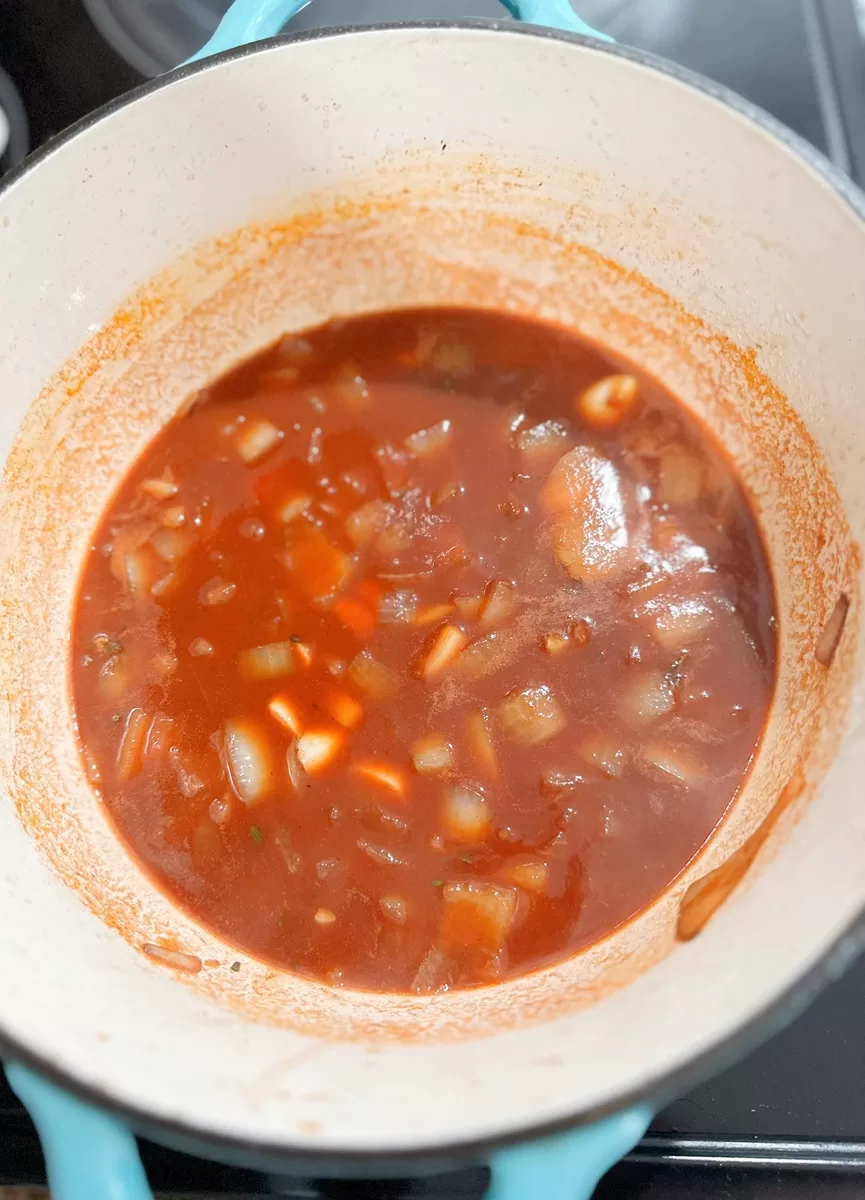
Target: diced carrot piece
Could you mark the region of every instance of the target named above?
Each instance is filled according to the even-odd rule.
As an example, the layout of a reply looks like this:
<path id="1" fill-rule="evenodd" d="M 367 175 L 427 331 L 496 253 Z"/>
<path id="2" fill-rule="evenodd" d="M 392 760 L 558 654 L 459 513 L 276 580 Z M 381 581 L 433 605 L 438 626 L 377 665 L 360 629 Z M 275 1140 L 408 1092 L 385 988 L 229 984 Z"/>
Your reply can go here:
<path id="1" fill-rule="evenodd" d="M 298 707 L 294 701 L 284 694 L 278 694 L 273 696 L 268 705 L 268 710 L 275 720 L 287 730 L 293 737 L 300 737 L 302 730 L 302 726 L 300 714 Z"/>
<path id="2" fill-rule="evenodd" d="M 443 602 L 441 603 L 433 603 L 422 606 L 416 609 L 413 619 L 414 623 L 423 625 L 436 623 L 443 620 L 451 614 L 454 610 L 454 604 L 449 602 Z"/>
<path id="3" fill-rule="evenodd" d="M 367 641 L 373 637 L 376 627 L 375 613 L 364 601 L 352 596 L 346 596 L 339 599 L 334 603 L 331 610 L 343 625 L 354 633 L 362 641 Z"/>
<path id="4" fill-rule="evenodd" d="M 481 708 L 470 714 L 466 720 L 466 732 L 470 748 L 476 761 L 491 775 L 495 776 L 498 772 L 498 765 L 492 740 L 489 730 L 486 713 Z"/>
<path id="5" fill-rule="evenodd" d="M 325 702 L 328 713 L 337 723 L 347 729 L 355 728 L 363 719 L 365 711 L 359 701 L 346 692 L 339 691 L 330 693 Z"/>
<path id="6" fill-rule="evenodd" d="M 401 798 L 405 796 L 406 790 L 406 779 L 402 771 L 394 765 L 378 760 L 362 760 L 351 765 L 352 772 L 372 785 L 380 787 L 394 795 Z"/>
<path id="7" fill-rule="evenodd" d="M 128 715 L 117 759 L 117 778 L 124 783 L 134 777 L 140 769 L 142 757 L 151 719 L 149 714 L 141 708 L 133 708 Z"/>
<path id="8" fill-rule="evenodd" d="M 318 774 L 333 764 L 345 748 L 347 741 L 345 733 L 342 729 L 330 728 L 309 729 L 297 739 L 296 746 L 297 757 L 300 765 L 308 774 Z"/>
<path id="9" fill-rule="evenodd" d="M 351 573 L 353 564 L 349 556 L 337 546 L 318 528 L 301 520 L 289 526 L 289 559 L 298 584 L 310 600 L 322 600 L 330 597 L 340 590 Z"/>
<path id="10" fill-rule="evenodd" d="M 274 470 L 263 475 L 256 481 L 255 490 L 256 498 L 262 506 L 268 509 L 281 523 L 286 524 L 312 506 L 315 486 L 315 479 L 309 465 L 299 458 L 293 458 Z"/>
<path id="11" fill-rule="evenodd" d="M 432 637 L 415 667 L 415 672 L 419 678 L 428 680 L 437 676 L 455 661 L 466 645 L 468 640 L 465 635 L 458 627 L 451 625 L 443 625 Z"/>

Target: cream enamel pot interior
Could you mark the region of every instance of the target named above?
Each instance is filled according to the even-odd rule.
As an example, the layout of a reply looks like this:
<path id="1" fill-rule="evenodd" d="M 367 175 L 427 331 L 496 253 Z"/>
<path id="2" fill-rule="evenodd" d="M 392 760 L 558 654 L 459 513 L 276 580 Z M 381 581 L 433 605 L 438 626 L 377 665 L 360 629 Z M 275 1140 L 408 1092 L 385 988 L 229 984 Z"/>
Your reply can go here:
<path id="1" fill-rule="evenodd" d="M 0 437 L 5 464 L 1 498 L 0 955 L 5 966 L 0 1025 L 6 1048 L 165 1138 L 184 1132 L 206 1146 L 343 1160 L 420 1155 L 432 1160 L 614 1111 L 642 1097 L 658 1100 L 750 1043 L 807 998 L 819 978 L 840 968 L 859 943 L 856 921 L 865 900 L 865 667 L 860 625 L 861 543 L 865 534 L 865 415 L 859 380 L 865 358 L 865 224 L 863 198 L 795 137 L 724 92 L 645 56 L 539 30 L 482 24 L 380 28 L 277 41 L 189 67 L 139 91 L 43 152 L 0 192 Z M 192 391 L 277 335 L 342 313 L 441 302 L 500 307 L 557 320 L 606 342 L 655 373 L 707 422 L 737 458 L 760 515 L 774 571 L 779 607 L 780 677 L 769 726 L 747 785 L 710 845 L 648 912 L 572 961 L 497 988 L 420 999 L 334 991 L 266 969 L 206 933 L 156 891 L 111 835 L 77 756 L 66 679 L 70 611 L 82 556 L 95 523 L 131 459 Z M 143 944 L 170 946 L 201 961 L 198 973 L 174 971 L 140 951 Z M 846 621 L 830 667 L 831 634 L 820 636 L 847 603 Z"/>

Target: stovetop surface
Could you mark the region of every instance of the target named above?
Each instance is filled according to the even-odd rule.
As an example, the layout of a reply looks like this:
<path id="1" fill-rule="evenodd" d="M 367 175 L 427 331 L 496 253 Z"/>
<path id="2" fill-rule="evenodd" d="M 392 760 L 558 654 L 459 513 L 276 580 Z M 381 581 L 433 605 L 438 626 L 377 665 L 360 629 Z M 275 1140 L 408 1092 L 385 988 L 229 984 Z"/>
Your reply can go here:
<path id="1" fill-rule="evenodd" d="M 743 1200 L 850 1200 L 865 1197 L 865 960 L 832 986 L 792 1026 L 743 1061 L 660 1112 L 643 1144 L 601 1184 L 597 1200 L 700 1200 L 725 1196 Z M 865 181 L 865 45 L 855 19 L 856 0 L 581 0 L 580 13 L 624 42 L 644 46 L 726 84 L 777 116 L 825 152 L 860 183 Z M 34 147 L 142 79 L 103 42 L 77 0 L 0 0 L 0 64 L 16 83 L 26 105 Z M 481 1197 L 485 1172 L 474 1170 L 432 1180 L 325 1184 L 299 1179 L 277 1181 L 144 1145 L 144 1156 L 153 1187 L 170 1196 L 269 1195 L 340 1200 L 386 1200 Z M 297 21 L 297 27 L 425 16 L 503 16 L 497 0 L 317 0 Z M 44 1179 L 41 1155 L 30 1121 L 0 1080 L 0 1186 L 38 1184 Z"/>

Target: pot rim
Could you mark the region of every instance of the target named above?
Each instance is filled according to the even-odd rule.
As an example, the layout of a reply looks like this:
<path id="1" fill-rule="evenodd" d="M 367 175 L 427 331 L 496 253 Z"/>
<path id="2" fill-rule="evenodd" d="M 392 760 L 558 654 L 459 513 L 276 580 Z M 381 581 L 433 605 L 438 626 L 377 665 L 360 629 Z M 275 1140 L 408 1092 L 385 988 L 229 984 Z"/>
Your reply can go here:
<path id="1" fill-rule="evenodd" d="M 215 1149 L 218 1157 L 281 1163 L 294 1160 L 308 1172 L 312 1166 L 339 1163 L 341 1176 L 348 1177 L 353 1163 L 369 1177 L 374 1162 L 415 1163 L 415 1171 L 443 1169 L 468 1161 L 483 1161 L 489 1152 L 517 1141 L 540 1139 L 593 1122 L 636 1105 L 648 1105 L 653 1111 L 746 1055 L 800 1015 L 827 984 L 840 976 L 865 946 L 865 902 L 857 915 L 808 970 L 746 1023 L 701 1054 L 677 1068 L 651 1078 L 605 1102 L 561 1118 L 506 1131 L 496 1135 L 404 1149 L 352 1150 L 329 1146 L 313 1147 L 262 1141 L 215 1132 L 184 1120 L 158 1117 L 77 1079 L 0 1028 L 0 1052 L 4 1058 L 21 1062 L 81 1100 L 120 1116 L 138 1133 L 206 1157 Z M 647 51 L 548 28 L 481 18 L 377 23 L 367 26 L 338 26 L 279 36 L 225 51 L 148 80 L 83 117 L 41 147 L 0 179 L 0 199 L 43 162 L 82 132 L 155 91 L 240 58 L 260 54 L 294 43 L 395 31 L 472 30 L 561 41 L 596 53 L 617 57 L 669 77 L 722 104 L 759 127 L 794 154 L 838 195 L 861 221 L 865 235 L 865 193 L 808 141 L 758 106 L 723 85 Z"/>

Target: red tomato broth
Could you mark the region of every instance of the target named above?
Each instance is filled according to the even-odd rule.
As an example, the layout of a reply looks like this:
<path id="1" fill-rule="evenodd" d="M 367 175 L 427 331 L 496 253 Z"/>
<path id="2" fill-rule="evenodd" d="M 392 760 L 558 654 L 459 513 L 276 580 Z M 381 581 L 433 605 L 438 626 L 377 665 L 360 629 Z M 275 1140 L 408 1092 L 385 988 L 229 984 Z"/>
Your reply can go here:
<path id="1" fill-rule="evenodd" d="M 272 347 L 218 381 L 155 439 L 123 483 L 96 535 L 85 565 L 74 625 L 72 683 L 85 764 L 119 833 L 143 866 L 174 899 L 220 935 L 267 962 L 338 985 L 419 993 L 493 982 L 561 960 L 630 919 L 667 887 L 710 836 L 742 783 L 765 722 L 775 671 L 775 601 L 758 529 L 732 469 L 695 420 L 653 382 L 637 374 L 617 407 L 586 403 L 588 385 L 626 369 L 561 329 L 494 313 L 424 309 L 340 320 Z M 576 529 L 568 517 L 589 467 L 601 467 L 595 505 Z"/>

